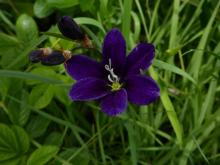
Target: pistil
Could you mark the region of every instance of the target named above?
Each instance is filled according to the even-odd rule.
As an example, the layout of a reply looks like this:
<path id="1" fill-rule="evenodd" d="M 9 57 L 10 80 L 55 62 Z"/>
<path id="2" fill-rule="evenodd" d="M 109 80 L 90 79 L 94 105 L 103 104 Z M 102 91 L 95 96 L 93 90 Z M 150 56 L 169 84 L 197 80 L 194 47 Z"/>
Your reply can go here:
<path id="1" fill-rule="evenodd" d="M 112 91 L 116 91 L 120 89 L 121 89 L 122 85 L 122 84 L 119 83 L 119 79 L 120 80 L 118 76 L 114 73 L 114 70 L 111 65 L 111 59 L 109 59 L 109 64 L 107 65 L 105 65 L 105 69 L 111 74 L 108 74 L 108 79 L 111 83 L 111 84 L 110 86 Z"/>

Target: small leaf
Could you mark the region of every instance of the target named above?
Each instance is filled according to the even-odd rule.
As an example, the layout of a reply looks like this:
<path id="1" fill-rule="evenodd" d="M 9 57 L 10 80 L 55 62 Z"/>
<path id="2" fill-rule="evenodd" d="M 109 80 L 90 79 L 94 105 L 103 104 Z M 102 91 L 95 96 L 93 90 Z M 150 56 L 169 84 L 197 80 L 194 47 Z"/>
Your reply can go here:
<path id="1" fill-rule="evenodd" d="M 62 138 L 62 134 L 58 132 L 53 132 L 49 134 L 46 139 L 44 143 L 44 144 L 51 145 L 61 145 L 62 141 L 61 142 Z"/>
<path id="2" fill-rule="evenodd" d="M 80 161 L 80 165 L 88 165 L 90 161 L 90 157 L 89 153 L 85 150 L 82 150 L 81 152 L 70 160 L 71 163 L 74 164 L 79 164 Z M 82 148 L 70 148 L 68 149 L 67 149 L 59 154 L 59 156 L 66 160 L 67 160 L 71 157 L 73 156 L 72 155 L 80 150 Z M 61 164 L 59 163 L 58 163 L 59 165 Z"/>
<path id="3" fill-rule="evenodd" d="M 7 125 L 1 124 L 0 125 L 0 131 L 1 129 L 0 134 L 0 161 L 6 160 L 14 157 L 18 154 L 17 152 L 18 144 L 16 140 L 15 134 L 13 132 Z"/>
<path id="4" fill-rule="evenodd" d="M 2 164 L 1 161 L 9 161 L 10 159 L 14 159 L 15 162 L 17 158 L 18 159 L 19 159 L 24 156 L 24 154 L 28 151 L 29 147 L 29 140 L 28 136 L 24 130 L 23 129 L 23 128 L 16 126 L 12 126 L 12 128 L 11 128 L 4 124 L 0 124 L 0 164 Z"/>
<path id="5" fill-rule="evenodd" d="M 16 137 L 18 145 L 18 149 L 20 153 L 26 153 L 28 151 L 30 143 L 29 138 L 27 134 L 23 128 L 15 125 L 11 127 L 13 128 L 12 129 Z"/>
<path id="6" fill-rule="evenodd" d="M 51 101 L 53 97 L 54 93 L 53 91 L 53 87 L 52 85 L 42 84 L 43 85 L 38 85 L 33 88 L 29 96 L 29 103 L 34 107 L 37 109 L 41 109 L 46 107 Z"/>
<path id="7" fill-rule="evenodd" d="M 22 103 L 20 104 L 18 120 L 19 125 L 24 126 L 28 120 L 30 115 L 31 111 L 28 107 L 27 105 L 28 99 L 28 92 L 26 91 L 22 91 L 21 97 Z"/>
<path id="8" fill-rule="evenodd" d="M 57 146 L 43 146 L 39 148 L 32 153 L 27 162 L 27 165 L 43 165 L 49 161 L 54 156 L 55 156 L 59 149 Z"/>
<path id="9" fill-rule="evenodd" d="M 50 15 L 54 10 L 53 8 L 52 10 L 52 8 L 48 6 L 47 1 L 43 0 L 37 0 L 34 4 L 33 10 L 34 8 L 34 13 L 38 18 L 42 18 Z"/>
<path id="10" fill-rule="evenodd" d="M 105 30 L 102 25 L 101 23 L 94 19 L 87 17 L 78 17 L 73 19 L 77 22 L 75 23 L 82 25 L 83 24 L 88 25 L 92 25 L 98 27 L 101 31 L 102 29 L 102 31 L 105 35 Z"/>
<path id="11" fill-rule="evenodd" d="M 36 40 L 38 36 L 38 31 L 36 23 L 33 18 L 25 14 L 23 14 L 17 19 L 16 26 L 16 32 L 19 39 L 25 43 L 28 43 L 33 40 Z"/>
<path id="12" fill-rule="evenodd" d="M 78 4 L 79 3 L 78 0 L 64 0 L 66 1 L 60 0 L 47 0 L 47 2 L 48 6 L 52 8 L 56 8 L 60 9 L 72 7 Z"/>
<path id="13" fill-rule="evenodd" d="M 27 128 L 27 130 L 31 137 L 32 136 L 34 138 L 39 137 L 43 134 L 44 134 L 47 129 L 48 125 L 50 124 L 50 120 L 47 119 L 40 116 L 35 116 L 37 117 L 32 117 L 32 120 L 28 123 Z"/>

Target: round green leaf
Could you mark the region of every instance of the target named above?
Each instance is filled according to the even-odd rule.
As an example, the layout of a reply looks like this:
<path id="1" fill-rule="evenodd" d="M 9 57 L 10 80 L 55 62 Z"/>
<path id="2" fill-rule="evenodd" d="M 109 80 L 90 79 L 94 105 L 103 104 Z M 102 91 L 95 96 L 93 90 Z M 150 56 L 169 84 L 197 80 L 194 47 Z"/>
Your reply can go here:
<path id="1" fill-rule="evenodd" d="M 29 100 L 30 104 L 36 108 L 37 109 L 41 109 L 47 106 L 51 101 L 54 95 L 53 85 L 52 87 L 52 85 L 42 84 L 43 85 L 38 85 L 33 88 L 29 96 Z"/>
<path id="2" fill-rule="evenodd" d="M 52 10 L 52 8 L 48 6 L 47 2 L 44 0 L 37 0 L 34 5 L 34 8 L 33 6 L 35 16 L 39 17 L 37 18 L 42 18 L 47 16 L 51 14 L 54 10 L 53 8 Z"/>
<path id="3" fill-rule="evenodd" d="M 19 159 L 28 151 L 29 147 L 29 140 L 28 136 L 24 130 L 23 129 L 23 128 L 16 126 L 12 126 L 12 128 L 11 128 L 4 124 L 0 124 L 0 163 L 1 165 L 1 161 L 7 161 L 10 159 Z"/>
<path id="4" fill-rule="evenodd" d="M 36 23 L 33 19 L 33 18 L 25 14 L 22 14 L 18 19 L 16 23 L 16 30 L 18 38 L 25 43 L 28 43 L 33 40 L 37 39 L 38 35 L 38 31 Z"/>
<path id="5" fill-rule="evenodd" d="M 51 159 L 52 159 L 53 155 L 54 157 L 58 151 L 59 148 L 56 146 L 43 146 L 39 148 L 32 153 L 27 162 L 27 165 L 43 165 Z"/>

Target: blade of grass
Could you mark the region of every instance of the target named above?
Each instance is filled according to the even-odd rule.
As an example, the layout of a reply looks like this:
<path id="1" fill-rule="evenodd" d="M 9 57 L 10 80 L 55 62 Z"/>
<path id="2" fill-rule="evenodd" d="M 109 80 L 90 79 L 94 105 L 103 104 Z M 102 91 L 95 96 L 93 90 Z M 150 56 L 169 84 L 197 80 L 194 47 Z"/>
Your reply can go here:
<path id="1" fill-rule="evenodd" d="M 98 27 L 103 33 L 104 35 L 106 32 L 101 23 L 94 19 L 86 17 L 76 17 L 78 18 L 74 18 L 74 19 L 77 23 L 81 25 L 81 24 L 86 25 L 92 25 Z"/>
<path id="2" fill-rule="evenodd" d="M 0 17 L 8 26 L 9 27 L 10 27 L 14 32 L 16 28 L 15 27 L 9 19 L 4 15 L 2 11 L 0 11 Z"/>
<path id="3" fill-rule="evenodd" d="M 3 77 L 15 78 L 26 79 L 38 80 L 45 83 L 56 84 L 63 84 L 63 82 L 59 80 L 45 77 L 43 76 L 31 73 L 24 72 L 11 70 L 0 70 L 0 76 Z"/>
<path id="4" fill-rule="evenodd" d="M 127 43 L 129 43 L 130 28 L 131 26 L 131 18 L 132 4 L 133 0 L 125 0 L 123 5 L 122 24 L 122 32 L 124 36 Z"/>
<path id="5" fill-rule="evenodd" d="M 153 12 L 152 19 L 150 19 L 149 35 L 150 36 L 151 36 L 153 28 L 155 24 L 156 19 L 158 15 L 157 15 L 160 3 L 160 0 L 157 0 L 157 1 L 154 8 Z"/>
<path id="6" fill-rule="evenodd" d="M 104 149 L 102 140 L 102 136 L 100 128 L 99 117 L 99 113 L 101 112 L 97 111 L 96 112 L 96 123 L 98 138 L 99 146 L 102 160 L 104 165 L 106 165 L 106 161 Z"/>
<path id="7" fill-rule="evenodd" d="M 150 40 L 149 34 L 146 22 L 145 17 L 142 10 L 139 0 L 135 0 L 136 5 L 140 14 L 141 20 L 144 27 L 144 29 L 147 41 L 151 41 Z"/>
<path id="8" fill-rule="evenodd" d="M 182 140 L 183 134 L 182 127 L 180 123 L 178 118 L 177 117 L 174 107 L 168 95 L 167 90 L 163 87 L 161 87 L 160 92 L 160 96 L 163 106 L 165 109 L 169 120 L 173 128 L 176 135 L 178 144 L 179 144 L 180 148 L 182 148 L 183 138 Z M 150 75 L 152 76 L 154 80 L 159 81 L 159 77 L 157 73 L 155 72 L 153 67 L 150 67 L 149 70 Z"/>
<path id="9" fill-rule="evenodd" d="M 195 80 L 186 72 L 179 68 L 175 66 L 159 60 L 155 59 L 153 63 L 153 66 L 164 69 L 168 71 L 170 71 L 174 73 L 178 74 L 186 78 L 192 82 L 194 83 L 192 84 L 197 84 Z"/>
<path id="10" fill-rule="evenodd" d="M 177 116 L 173 105 L 168 95 L 167 91 L 163 88 L 161 88 L 161 95 L 160 97 L 163 105 L 166 111 L 168 117 L 170 121 L 176 135 L 178 144 L 179 144 L 181 148 L 182 146 L 182 140 L 183 134 L 182 127 L 179 121 Z"/>
<path id="11" fill-rule="evenodd" d="M 218 2 L 206 27 L 205 28 L 202 38 L 200 40 L 198 45 L 196 49 L 202 49 L 204 50 L 207 44 L 209 35 L 212 29 L 212 25 L 216 16 L 217 13 L 220 5 L 220 1 L 218 1 Z M 200 68 L 201 66 L 204 53 L 205 52 L 202 52 L 196 51 L 193 55 L 190 61 L 189 73 L 191 73 L 196 80 L 198 80 Z"/>
<path id="12" fill-rule="evenodd" d="M 171 20 L 170 38 L 169 41 L 169 49 L 172 48 L 176 47 L 177 45 L 177 41 L 178 25 L 179 18 L 180 4 L 180 0 L 174 0 L 173 7 L 173 12 Z"/>
<path id="13" fill-rule="evenodd" d="M 214 78 L 213 78 L 209 86 L 209 88 L 203 103 L 200 114 L 199 113 L 198 125 L 201 125 L 205 118 L 205 116 L 210 114 L 213 107 L 214 102 L 215 98 L 215 94 L 217 89 L 218 84 L 218 80 Z M 214 54 L 218 54 L 220 51 L 220 42 L 216 47 L 214 51 Z M 215 66 L 218 67 L 220 63 L 220 61 L 217 61 Z M 217 73 L 214 73 L 218 76 L 219 72 L 218 74 L 218 71 L 216 71 Z"/>
<path id="14" fill-rule="evenodd" d="M 182 38 L 187 34 L 190 29 L 192 25 L 195 21 L 195 20 L 200 14 L 202 10 L 201 9 L 204 2 L 204 0 L 201 0 L 198 5 L 189 22 L 188 22 L 186 27 L 184 27 L 180 38 Z"/>
<path id="15" fill-rule="evenodd" d="M 137 157 L 137 148 L 136 144 L 135 140 L 136 142 L 134 135 L 135 137 L 135 134 L 133 126 L 131 123 L 127 122 L 125 125 L 127 130 L 128 136 L 129 145 L 129 149 L 131 153 L 131 159 L 132 165 L 137 165 L 138 158 Z"/>

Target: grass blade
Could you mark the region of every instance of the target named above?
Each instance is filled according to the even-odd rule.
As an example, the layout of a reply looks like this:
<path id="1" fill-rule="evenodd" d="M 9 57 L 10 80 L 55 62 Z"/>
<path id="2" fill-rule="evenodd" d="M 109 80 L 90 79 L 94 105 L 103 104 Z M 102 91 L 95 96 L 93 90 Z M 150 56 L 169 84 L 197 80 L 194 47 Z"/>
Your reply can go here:
<path id="1" fill-rule="evenodd" d="M 164 70 L 170 71 L 177 74 L 182 76 L 186 78 L 195 84 L 197 84 L 195 80 L 187 73 L 181 69 L 177 67 L 174 65 L 169 64 L 165 62 L 155 59 L 153 63 L 154 66 L 159 68 L 166 69 Z"/>
<path id="2" fill-rule="evenodd" d="M 0 76 L 3 77 L 15 78 L 26 79 L 38 80 L 45 83 L 56 84 L 62 84 L 63 82 L 59 80 L 55 79 L 53 79 L 41 76 L 36 74 L 23 72 L 19 71 L 7 70 L 0 70 Z"/>

